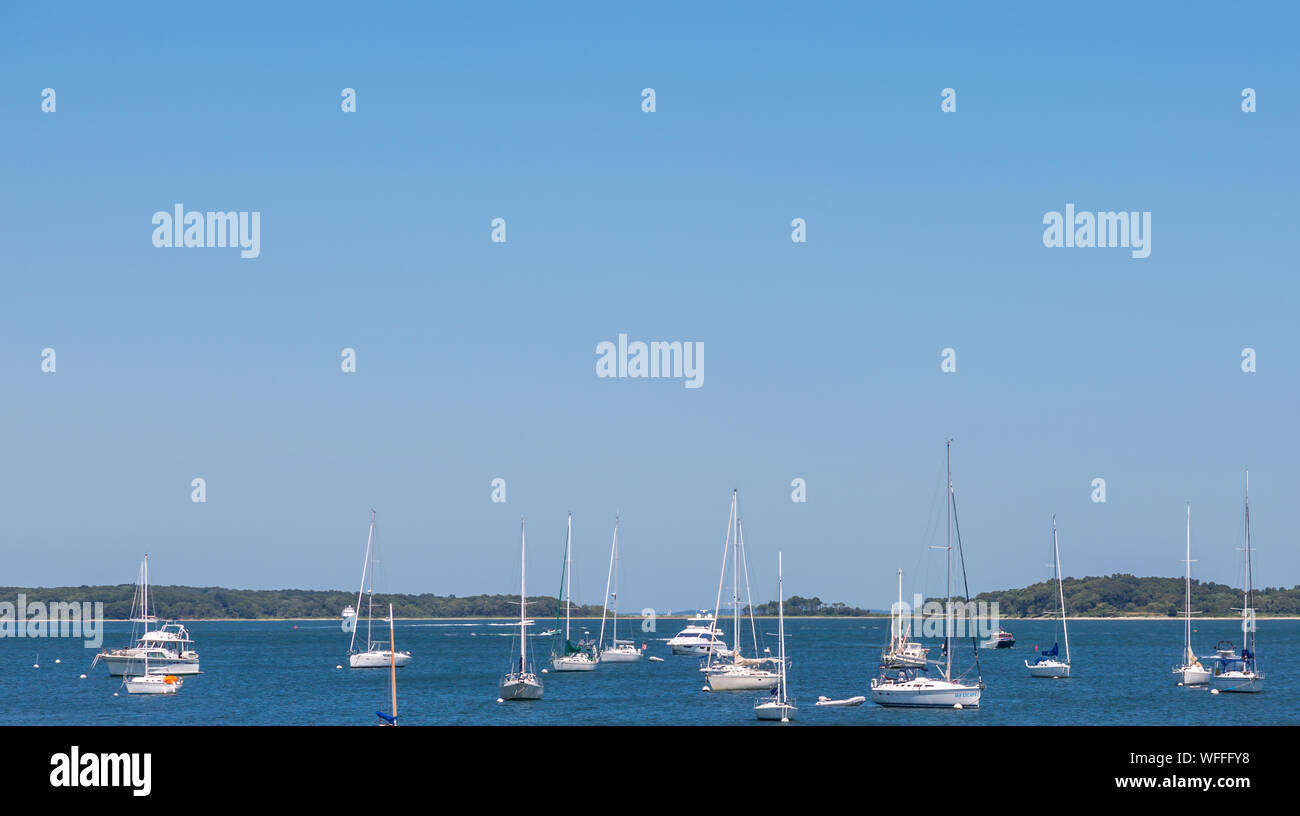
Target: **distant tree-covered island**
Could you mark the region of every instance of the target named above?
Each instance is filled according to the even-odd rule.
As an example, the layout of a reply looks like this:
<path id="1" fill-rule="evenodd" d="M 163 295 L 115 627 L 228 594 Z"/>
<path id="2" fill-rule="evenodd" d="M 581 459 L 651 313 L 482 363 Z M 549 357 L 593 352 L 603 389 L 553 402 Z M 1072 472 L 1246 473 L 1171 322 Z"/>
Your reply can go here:
<path id="1" fill-rule="evenodd" d="M 149 587 L 151 612 L 159 618 L 179 620 L 224 619 L 285 619 L 340 618 L 344 607 L 357 604 L 357 593 L 337 590 L 257 590 L 159 585 Z M 500 595 L 478 595 L 459 597 L 452 595 L 375 593 L 375 616 L 386 616 L 388 603 L 393 603 L 395 616 L 403 618 L 518 618 L 520 596 Z M 15 603 L 17 594 L 23 594 L 27 602 L 103 602 L 105 619 L 126 619 L 131 616 L 135 585 L 114 585 L 43 588 L 0 587 L 0 600 Z M 531 595 L 528 599 L 528 616 L 538 620 L 555 617 L 561 607 L 557 598 Z M 580 616 L 601 615 L 601 606 L 574 606 L 571 614 Z M 365 616 L 364 599 L 358 614 Z"/>
<path id="2" fill-rule="evenodd" d="M 1089 617 L 1177 617 L 1183 614 L 1185 598 L 1185 578 L 1137 577 L 1128 573 L 1079 578 L 1067 578 L 1062 581 L 1067 612 L 1070 616 Z M 998 602 L 999 616 L 1009 618 L 1050 616 L 1056 604 L 1056 581 L 1044 581 L 1024 588 L 981 593 L 973 599 L 978 602 Z M 1191 584 L 1191 610 L 1202 617 L 1238 617 L 1243 601 L 1243 590 L 1223 584 L 1193 580 Z M 1300 585 L 1292 588 L 1264 588 L 1255 591 L 1253 603 L 1257 616 L 1300 616 Z"/>
<path id="3" fill-rule="evenodd" d="M 784 611 L 787 616 L 797 617 L 801 616 L 812 617 L 860 617 L 888 615 L 887 611 L 881 612 L 849 606 L 841 602 L 826 604 L 819 597 L 807 598 L 795 595 L 784 600 Z M 778 603 L 774 600 L 753 606 L 753 614 L 761 616 L 778 616 Z M 745 607 L 745 614 L 748 614 L 749 607 Z"/>
<path id="4" fill-rule="evenodd" d="M 158 617 L 180 620 L 219 619 L 288 619 L 339 618 L 344 607 L 357 604 L 356 593 L 338 590 L 247 590 L 213 587 L 155 586 L 150 589 L 151 606 Z M 1184 579 L 1117 574 L 1063 580 L 1067 611 L 1073 617 L 1177 617 L 1183 613 Z M 398 618 L 509 618 L 518 616 L 520 596 L 502 595 L 441 596 L 432 594 L 376 594 L 376 615 L 391 602 Z M 28 603 L 103 602 L 106 619 L 129 619 L 135 585 L 113 585 L 41 588 L 0 587 L 0 600 L 15 604 L 20 593 Z M 1023 588 L 981 593 L 972 600 L 997 603 L 1002 618 L 1042 617 L 1052 614 L 1055 603 L 1055 582 L 1046 581 Z M 1202 617 L 1229 617 L 1241 614 L 1242 590 L 1218 583 L 1192 581 L 1192 609 Z M 876 611 L 794 595 L 785 600 L 785 613 L 790 616 L 823 617 L 859 617 L 887 615 L 887 611 Z M 1300 587 L 1257 589 L 1254 602 L 1258 616 L 1300 616 Z M 554 596 L 529 597 L 529 617 L 538 620 L 556 617 L 561 607 Z M 573 605 L 574 616 L 600 616 L 600 605 Z M 776 616 L 776 600 L 754 605 L 754 615 Z"/>

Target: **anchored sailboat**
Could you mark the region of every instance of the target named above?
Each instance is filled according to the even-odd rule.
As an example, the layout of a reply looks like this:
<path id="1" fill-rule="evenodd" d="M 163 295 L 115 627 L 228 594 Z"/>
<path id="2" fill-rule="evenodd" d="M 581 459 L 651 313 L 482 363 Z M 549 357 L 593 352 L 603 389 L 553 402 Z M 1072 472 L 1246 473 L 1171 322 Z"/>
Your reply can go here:
<path id="1" fill-rule="evenodd" d="M 1243 644 L 1240 655 L 1229 649 L 1218 652 L 1218 662 L 1214 669 L 1211 682 L 1213 689 L 1222 692 L 1260 692 L 1264 690 L 1264 673 L 1258 669 L 1256 661 L 1255 616 L 1253 601 L 1252 549 L 1250 536 L 1249 475 L 1247 470 L 1246 475 L 1244 569 L 1244 597 L 1242 615 Z"/>
<path id="2" fill-rule="evenodd" d="M 1033 663 L 1025 659 L 1025 663 L 1031 677 L 1064 679 L 1070 677 L 1071 667 L 1067 624 L 1059 557 L 1059 549 L 1055 516 L 1052 520 L 1053 537 L 1054 570 L 1058 585 L 1058 597 L 1060 609 L 1060 619 L 1065 645 L 1065 661 L 1060 660 L 1058 643 L 1054 643 L 1051 649 L 1042 651 Z"/>
<path id="3" fill-rule="evenodd" d="M 392 666 L 403 667 L 411 661 L 411 652 L 398 652 L 392 648 L 385 648 L 383 641 L 375 641 L 372 636 L 373 622 L 375 558 L 375 512 L 372 511 L 361 585 L 356 606 L 360 606 L 363 595 L 368 595 L 367 612 L 367 642 L 365 651 L 358 651 L 355 647 L 357 631 L 355 615 L 352 619 L 352 635 L 349 646 L 349 667 L 354 668 L 380 668 Z"/>
<path id="4" fill-rule="evenodd" d="M 564 615 L 563 646 L 558 649 L 553 642 L 551 656 L 552 671 L 559 672 L 593 671 L 597 664 L 597 660 L 590 652 L 573 644 L 571 636 L 572 580 L 571 574 L 572 554 L 571 540 L 572 536 L 572 515 L 569 513 L 566 538 L 565 555 L 560 596 L 564 604 Z"/>
<path id="5" fill-rule="evenodd" d="M 754 705 L 755 714 L 758 720 L 788 722 L 797 710 L 794 700 L 788 696 L 787 679 L 787 663 L 785 650 L 783 604 L 783 580 L 782 555 L 778 551 L 778 595 L 779 681 L 770 698 L 760 698 Z"/>
<path id="6" fill-rule="evenodd" d="M 1193 561 L 1190 557 L 1190 502 L 1187 507 L 1187 515 L 1185 601 L 1185 638 L 1183 656 L 1183 662 L 1173 668 L 1172 672 L 1179 677 L 1179 684 L 1185 686 L 1205 685 L 1210 681 L 1211 671 L 1202 664 L 1194 653 L 1191 643 L 1191 616 L 1190 565 Z"/>
<path id="7" fill-rule="evenodd" d="M 907 626 L 902 594 L 902 579 L 903 571 L 898 569 L 898 602 L 891 614 L 891 637 L 889 645 L 882 653 L 882 665 L 889 667 L 925 667 L 929 650 L 917 642 L 909 641 L 910 627 Z"/>
<path id="8" fill-rule="evenodd" d="M 149 667 L 149 657 L 145 656 L 143 660 L 144 666 L 142 675 L 124 677 L 123 686 L 129 694 L 176 694 L 183 685 L 183 678 L 170 672 L 165 668 Z"/>
<path id="9" fill-rule="evenodd" d="M 964 595 L 968 600 L 969 592 L 965 577 L 964 554 L 961 548 L 960 528 L 956 521 L 955 495 L 953 489 L 950 452 L 951 440 L 947 440 L 947 543 L 945 547 L 947 566 L 947 601 L 945 609 L 945 636 L 943 652 L 945 663 L 930 662 L 940 672 L 941 678 L 930 677 L 927 672 L 928 666 L 916 667 L 882 667 L 879 676 L 871 680 L 871 699 L 877 704 L 888 707 L 925 707 L 962 708 L 979 706 L 984 685 L 980 675 L 978 645 L 972 630 L 972 646 L 976 679 L 974 683 L 966 682 L 953 666 L 955 632 L 952 604 L 952 535 L 956 524 L 957 550 L 961 559 Z"/>
<path id="10" fill-rule="evenodd" d="M 521 518 L 521 581 L 519 653 L 518 662 L 499 682 L 499 701 L 518 701 L 541 700 L 544 686 L 539 676 L 527 664 L 527 627 L 529 623 L 526 613 L 525 575 L 526 571 L 524 522 Z"/>
<path id="11" fill-rule="evenodd" d="M 740 624 L 739 572 L 744 555 L 742 524 L 738 514 L 738 491 L 734 490 L 726 539 L 724 540 L 723 561 L 715 609 L 720 608 L 722 587 L 725 577 L 729 545 L 732 551 L 733 581 L 733 643 L 728 662 L 725 657 L 714 652 L 709 653 L 706 664 L 700 669 L 706 676 L 705 691 L 734 691 L 774 688 L 780 681 L 779 673 L 760 667 L 765 663 L 774 662 L 772 657 L 744 658 L 741 653 Z M 758 640 L 754 621 L 752 597 L 749 592 L 748 576 L 746 567 L 746 585 L 753 646 L 756 656 L 758 652 Z M 716 617 L 711 626 L 711 633 L 716 633 Z"/>
<path id="12" fill-rule="evenodd" d="M 602 614 L 601 631 L 598 639 L 599 663 L 619 663 L 640 662 L 642 654 L 632 641 L 619 640 L 617 636 L 618 618 L 617 604 L 618 596 L 619 518 L 616 516 L 609 571 L 607 578 L 606 601 Z M 611 613 L 612 635 L 610 646 L 605 647 L 604 638 L 606 613 Z"/>

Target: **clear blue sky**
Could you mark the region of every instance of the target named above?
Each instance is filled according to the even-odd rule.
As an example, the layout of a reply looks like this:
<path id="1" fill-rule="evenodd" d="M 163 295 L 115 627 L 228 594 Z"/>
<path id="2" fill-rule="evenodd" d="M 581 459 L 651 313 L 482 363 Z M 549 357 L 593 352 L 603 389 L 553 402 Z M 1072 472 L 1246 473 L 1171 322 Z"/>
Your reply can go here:
<path id="1" fill-rule="evenodd" d="M 941 590 L 943 439 L 949 435 L 973 590 L 1019 586 L 1046 577 L 1051 514 L 1058 514 L 1065 574 L 1179 574 L 1185 502 L 1192 501 L 1197 576 L 1238 585 L 1243 468 L 1250 467 L 1258 584 L 1297 584 L 1295 410 L 1300 396 L 1296 321 L 1297 13 L 1292 5 L 1067 8 L 706 6 L 346 5 L 78 5 L 0 8 L 0 267 L 0 585 L 126 583 L 147 549 L 157 582 L 248 587 L 355 588 L 370 508 L 377 509 L 387 590 L 467 594 L 515 589 L 519 516 L 529 516 L 531 589 L 556 591 L 566 512 L 574 512 L 581 599 L 599 602 L 615 509 L 623 511 L 624 608 L 711 606 L 731 489 L 739 486 L 757 596 L 774 596 L 776 549 L 784 549 L 788 592 L 882 608 L 893 598 L 897 567 L 909 570 L 908 590 Z M 261 258 L 221 249 L 154 249 L 151 215 L 182 201 L 188 208 L 261 211 Z M 706 381 L 597 379 L 595 345 L 623 331 L 634 339 L 703 341 Z M 1042 215 L 1070 202 L 1082 210 L 1152 211 L 1152 251 L 1044 248 Z M 489 242 L 492 218 L 508 219 L 508 244 Z M 341 348 L 357 348 L 357 374 L 339 372 Z M 958 373 L 940 373 L 940 349 L 957 349 Z M 808 243 L 790 242 L 791 218 L 807 219 Z M 207 479 L 207 504 L 190 502 L 191 478 Z M 1244 346 L 1258 349 L 1258 373 L 1240 372 Z M 341 88 L 357 89 L 358 112 L 340 112 Z M 490 502 L 492 478 L 507 478 L 507 503 Z M 808 480 L 808 502 L 790 502 L 792 478 Z M 40 372 L 40 351 L 56 348 L 57 374 Z M 957 89 L 957 113 L 939 112 L 944 87 Z M 1092 478 L 1107 479 L 1107 503 L 1090 501 Z M 1242 88 L 1257 89 L 1258 112 L 1241 112 Z M 657 112 L 640 111 L 643 87 L 657 90 Z M 57 112 L 40 112 L 44 87 L 57 90 Z"/>

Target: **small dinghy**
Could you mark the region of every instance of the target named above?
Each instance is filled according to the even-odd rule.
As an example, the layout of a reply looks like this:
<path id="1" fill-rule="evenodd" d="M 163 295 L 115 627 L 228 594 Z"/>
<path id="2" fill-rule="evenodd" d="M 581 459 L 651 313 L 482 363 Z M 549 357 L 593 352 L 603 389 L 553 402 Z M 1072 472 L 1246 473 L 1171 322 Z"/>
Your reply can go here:
<path id="1" fill-rule="evenodd" d="M 819 696 L 816 706 L 824 706 L 847 707 L 858 706 L 865 702 L 866 698 L 863 696 L 855 696 L 847 699 L 839 700 L 832 700 L 825 696 Z"/>
<path id="2" fill-rule="evenodd" d="M 656 656 L 651 656 L 647 659 L 651 662 L 655 662 L 660 663 L 664 662 L 663 658 Z"/>

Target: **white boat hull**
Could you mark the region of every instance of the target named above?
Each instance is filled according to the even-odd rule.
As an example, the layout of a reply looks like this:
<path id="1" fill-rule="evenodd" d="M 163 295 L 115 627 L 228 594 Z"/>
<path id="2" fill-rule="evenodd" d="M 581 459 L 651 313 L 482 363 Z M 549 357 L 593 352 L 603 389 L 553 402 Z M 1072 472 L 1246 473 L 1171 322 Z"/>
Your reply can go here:
<path id="1" fill-rule="evenodd" d="M 1032 663 L 1024 661 L 1031 677 L 1060 679 L 1069 678 L 1071 669 L 1070 664 L 1052 660 L 1048 660 L 1038 663 Z"/>
<path id="2" fill-rule="evenodd" d="M 513 676 L 503 679 L 499 686 L 499 698 L 503 701 L 529 701 L 542 699 L 543 691 L 541 681 L 531 674 L 523 678 Z"/>
<path id="3" fill-rule="evenodd" d="M 1190 667 L 1186 665 L 1175 671 L 1182 685 L 1187 686 L 1205 685 L 1210 682 L 1212 675 L 1211 671 L 1205 667 L 1197 666 Z"/>
<path id="4" fill-rule="evenodd" d="M 735 691 L 758 690 L 775 688 L 780 680 L 779 676 L 776 672 L 760 671 L 728 671 L 711 670 L 706 673 L 706 681 L 711 691 Z"/>
<path id="5" fill-rule="evenodd" d="M 184 682 L 173 675 L 161 675 L 151 674 L 147 676 L 127 678 L 124 682 L 128 694 L 175 694 Z M 173 678 L 171 682 L 167 682 L 169 677 Z"/>
<path id="6" fill-rule="evenodd" d="M 816 704 L 817 706 L 834 707 L 855 707 L 860 705 L 866 701 L 866 696 L 855 696 L 850 698 L 839 700 L 833 700 L 824 697 L 820 698 Z"/>
<path id="7" fill-rule="evenodd" d="M 724 648 L 712 646 L 706 643 L 673 644 L 669 643 L 673 655 L 686 656 L 707 656 L 711 654 L 716 654 L 720 656 L 727 656 L 731 653 Z"/>
<path id="8" fill-rule="evenodd" d="M 574 655 L 566 657 L 556 657 L 552 658 L 552 671 L 557 672 L 587 672 L 592 671 L 596 668 L 597 662 L 585 654 L 583 655 Z"/>
<path id="9" fill-rule="evenodd" d="M 1211 682 L 1212 688 L 1222 692 L 1256 693 L 1264 690 L 1263 683 L 1264 679 L 1262 675 L 1251 672 L 1224 672 L 1213 676 Z"/>
<path id="10" fill-rule="evenodd" d="M 911 681 L 900 683 L 882 683 L 874 680 L 871 690 L 871 700 L 878 705 L 889 707 L 918 707 L 951 708 L 959 704 L 964 708 L 978 708 L 982 692 L 979 687 L 941 681 Z"/>
<path id="11" fill-rule="evenodd" d="M 640 650 L 634 649 L 607 649 L 601 652 L 600 657 L 600 663 L 630 663 L 639 662 L 643 656 Z"/>
<path id="12" fill-rule="evenodd" d="M 756 718 L 761 721 L 779 721 L 784 722 L 793 719 L 797 709 L 793 702 L 782 703 L 773 700 L 756 703 L 754 707 Z"/>
<path id="13" fill-rule="evenodd" d="M 101 654 L 98 658 L 100 662 L 106 665 L 110 676 L 136 676 L 145 674 L 146 659 L 141 656 Z M 150 657 L 147 662 L 151 673 L 155 670 L 164 670 L 169 674 L 186 676 L 200 674 L 199 658 L 166 658 Z"/>
<path id="14" fill-rule="evenodd" d="M 410 652 L 398 652 L 394 655 L 391 651 L 371 651 L 349 655 L 349 664 L 351 668 L 389 668 L 390 666 L 403 667 L 409 664 L 411 660 Z"/>

